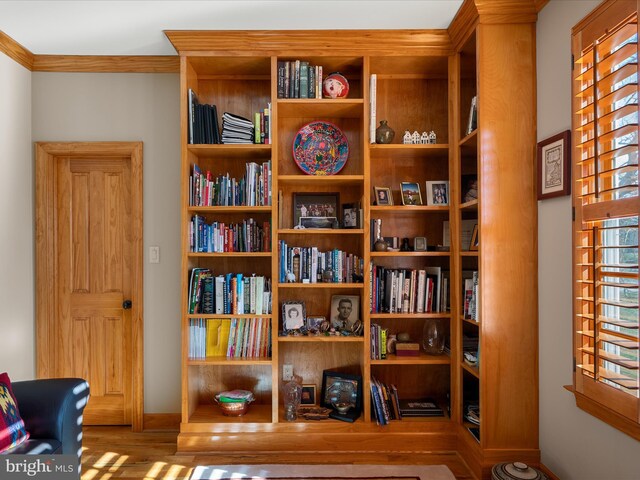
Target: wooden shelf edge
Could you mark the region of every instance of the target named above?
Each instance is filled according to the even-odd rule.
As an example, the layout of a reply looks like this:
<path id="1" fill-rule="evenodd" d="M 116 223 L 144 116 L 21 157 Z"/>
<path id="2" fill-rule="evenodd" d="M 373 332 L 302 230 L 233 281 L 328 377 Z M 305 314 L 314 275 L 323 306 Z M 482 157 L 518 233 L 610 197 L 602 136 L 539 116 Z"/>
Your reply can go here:
<path id="1" fill-rule="evenodd" d="M 306 336 L 300 335 L 302 336 L 278 336 L 278 342 L 288 343 L 303 342 L 330 342 L 339 343 L 343 342 L 360 343 L 364 342 L 364 337 L 362 336 L 358 337 L 354 336 Z"/>
<path id="2" fill-rule="evenodd" d="M 276 230 L 278 234 L 291 234 L 312 235 L 316 235 L 320 234 L 325 235 L 361 235 L 364 233 L 364 229 L 341 229 L 343 228 L 335 229 L 324 228 L 318 229 L 307 228 L 303 229 L 296 229 L 285 228 Z"/>
<path id="3" fill-rule="evenodd" d="M 210 319 L 222 319 L 245 318 L 270 318 L 273 316 L 270 314 L 187 314 L 186 316 L 187 318 Z"/>
<path id="4" fill-rule="evenodd" d="M 307 283 L 293 282 L 291 283 L 279 283 L 277 288 L 303 288 L 307 289 L 311 288 L 322 289 L 345 288 L 351 288 L 364 289 L 364 283 L 339 283 L 335 282 L 319 283 Z"/>
<path id="5" fill-rule="evenodd" d="M 223 257 L 221 258 L 230 257 L 271 257 L 273 252 L 190 252 L 186 255 L 189 257 L 197 257 L 214 258 Z"/>
<path id="6" fill-rule="evenodd" d="M 398 313 L 370 313 L 370 319 L 398 319 L 402 318 L 421 319 L 437 318 L 450 319 L 452 314 L 444 312 L 433 312 L 431 313 L 410 313 L 406 314 Z"/>
<path id="7" fill-rule="evenodd" d="M 253 358 L 247 357 L 242 357 L 232 358 L 224 356 L 215 356 L 217 357 L 195 358 L 189 357 L 186 365 L 271 365 L 272 361 L 271 358 L 257 357 Z"/>

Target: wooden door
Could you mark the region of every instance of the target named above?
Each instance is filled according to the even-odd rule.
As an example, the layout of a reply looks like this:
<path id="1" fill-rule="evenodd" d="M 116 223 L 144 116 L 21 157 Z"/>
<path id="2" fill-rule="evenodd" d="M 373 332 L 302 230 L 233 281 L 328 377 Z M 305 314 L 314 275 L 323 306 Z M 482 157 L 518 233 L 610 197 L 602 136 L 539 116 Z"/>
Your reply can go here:
<path id="1" fill-rule="evenodd" d="M 45 212 L 38 211 L 37 218 L 52 228 L 52 237 L 45 247 L 47 261 L 54 273 L 47 288 L 51 298 L 46 310 L 54 315 L 39 318 L 45 322 L 46 337 L 38 348 L 38 359 L 48 364 L 38 373 L 48 377 L 80 377 L 88 380 L 91 391 L 90 400 L 84 414 L 84 424 L 132 424 L 134 415 L 134 384 L 142 381 L 136 377 L 136 363 L 132 359 L 142 357 L 136 347 L 140 337 L 133 319 L 140 316 L 141 308 L 132 308 L 142 299 L 136 290 L 141 290 L 139 239 L 141 235 L 134 220 L 140 218 L 139 205 L 135 205 L 140 196 L 134 176 L 141 174 L 139 166 L 133 165 L 132 156 L 111 151 L 108 144 L 102 144 L 107 148 L 102 152 L 76 150 L 62 155 L 47 155 L 50 164 L 46 167 L 51 178 L 40 179 L 40 183 L 48 184 L 49 201 L 53 204 L 45 206 Z"/>

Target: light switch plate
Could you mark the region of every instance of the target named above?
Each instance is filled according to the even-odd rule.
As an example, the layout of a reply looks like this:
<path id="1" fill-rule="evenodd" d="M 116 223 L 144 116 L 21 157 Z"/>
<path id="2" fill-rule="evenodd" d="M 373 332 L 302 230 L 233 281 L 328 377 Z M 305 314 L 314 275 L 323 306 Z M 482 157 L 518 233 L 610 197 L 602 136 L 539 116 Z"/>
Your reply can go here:
<path id="1" fill-rule="evenodd" d="M 157 264 L 160 263 L 160 253 L 159 246 L 152 246 L 150 247 L 149 248 L 149 262 Z"/>

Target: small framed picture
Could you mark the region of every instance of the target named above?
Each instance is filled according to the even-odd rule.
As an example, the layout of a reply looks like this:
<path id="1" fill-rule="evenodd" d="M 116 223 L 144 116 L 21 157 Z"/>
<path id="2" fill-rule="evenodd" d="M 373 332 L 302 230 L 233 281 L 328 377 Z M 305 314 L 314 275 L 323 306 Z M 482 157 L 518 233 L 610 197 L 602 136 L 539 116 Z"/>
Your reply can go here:
<path id="1" fill-rule="evenodd" d="M 449 182 L 444 180 L 440 181 L 427 181 L 426 185 L 427 205 L 434 206 L 444 206 L 449 205 Z"/>
<path id="2" fill-rule="evenodd" d="M 338 217 L 317 217 L 313 216 L 311 217 L 300 217 L 298 227 L 302 227 L 311 229 L 316 228 L 334 228 L 334 224 L 337 229 L 339 224 L 337 218 Z"/>
<path id="3" fill-rule="evenodd" d="M 537 148 L 538 200 L 567 195 L 570 195 L 570 131 L 568 130 L 548 138 L 538 143 Z"/>
<path id="4" fill-rule="evenodd" d="M 427 249 L 427 241 L 426 237 L 415 237 L 414 240 L 414 251 L 426 251 Z"/>
<path id="5" fill-rule="evenodd" d="M 316 384 L 302 384 L 301 400 L 300 404 L 305 405 L 315 405 L 317 400 L 316 399 Z"/>
<path id="6" fill-rule="evenodd" d="M 420 188 L 419 184 L 415 182 L 401 182 L 401 196 L 403 205 L 417 206 L 422 205 L 422 200 Z"/>
<path id="7" fill-rule="evenodd" d="M 342 205 L 342 225 L 344 229 L 362 228 L 360 224 L 360 209 L 358 203 L 348 203 Z"/>
<path id="8" fill-rule="evenodd" d="M 354 332 L 359 326 L 361 324 L 359 316 L 359 307 L 360 297 L 356 295 L 333 295 L 331 301 L 331 326 L 337 330 L 340 331 Z"/>
<path id="9" fill-rule="evenodd" d="M 475 224 L 472 232 L 469 251 L 478 251 L 479 245 L 479 231 L 478 226 L 479 225 Z"/>
<path id="10" fill-rule="evenodd" d="M 318 315 L 311 316 L 311 315 L 306 318 L 306 322 L 307 332 L 310 334 L 315 334 L 320 332 L 322 328 L 322 324 L 325 322 L 326 318 L 323 316 L 316 316 Z"/>
<path id="11" fill-rule="evenodd" d="M 306 193 L 293 193 L 293 226 L 302 225 L 301 219 L 305 217 L 306 223 L 305 228 L 330 228 L 332 226 L 314 227 L 314 222 L 308 220 L 308 217 L 315 217 L 324 219 L 319 224 L 325 225 L 333 222 L 334 217 L 338 220 L 340 204 L 338 192 Z"/>
<path id="12" fill-rule="evenodd" d="M 287 301 L 282 304 L 283 331 L 286 333 L 302 330 L 305 325 L 306 311 L 304 302 L 298 301 Z"/>
<path id="13" fill-rule="evenodd" d="M 393 205 L 393 198 L 392 193 L 390 188 L 386 187 L 374 187 L 376 203 L 376 205 L 381 206 L 389 206 Z"/>

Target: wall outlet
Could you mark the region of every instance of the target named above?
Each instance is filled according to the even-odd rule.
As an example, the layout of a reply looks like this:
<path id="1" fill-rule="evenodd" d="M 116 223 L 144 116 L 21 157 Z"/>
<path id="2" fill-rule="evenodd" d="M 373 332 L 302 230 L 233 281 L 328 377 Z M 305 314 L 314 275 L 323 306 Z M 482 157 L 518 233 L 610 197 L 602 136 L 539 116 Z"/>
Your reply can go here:
<path id="1" fill-rule="evenodd" d="M 287 364 L 283 365 L 283 380 L 286 381 L 291 381 L 293 377 L 293 366 L 291 365 L 285 365 Z"/>

